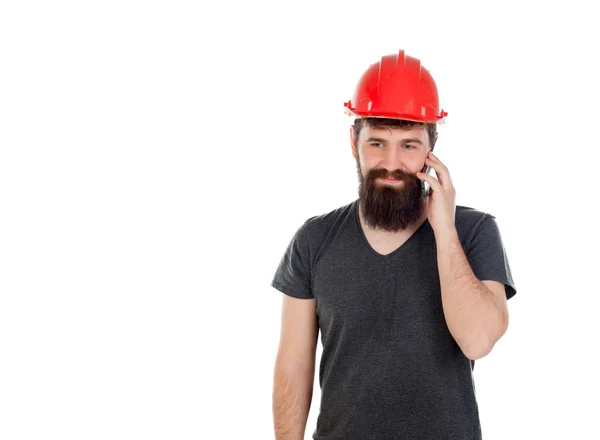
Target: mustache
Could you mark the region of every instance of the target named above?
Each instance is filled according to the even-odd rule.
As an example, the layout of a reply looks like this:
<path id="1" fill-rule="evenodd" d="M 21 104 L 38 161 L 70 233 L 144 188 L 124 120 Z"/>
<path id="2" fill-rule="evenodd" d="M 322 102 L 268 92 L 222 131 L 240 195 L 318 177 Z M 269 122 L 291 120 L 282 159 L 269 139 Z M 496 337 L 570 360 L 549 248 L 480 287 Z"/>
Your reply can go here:
<path id="1" fill-rule="evenodd" d="M 401 170 L 396 170 L 392 172 L 388 172 L 387 170 L 383 169 L 379 169 L 375 170 L 371 170 L 369 174 L 369 178 L 373 180 L 379 178 L 391 178 L 401 180 L 416 179 L 416 174 L 407 173 Z"/>

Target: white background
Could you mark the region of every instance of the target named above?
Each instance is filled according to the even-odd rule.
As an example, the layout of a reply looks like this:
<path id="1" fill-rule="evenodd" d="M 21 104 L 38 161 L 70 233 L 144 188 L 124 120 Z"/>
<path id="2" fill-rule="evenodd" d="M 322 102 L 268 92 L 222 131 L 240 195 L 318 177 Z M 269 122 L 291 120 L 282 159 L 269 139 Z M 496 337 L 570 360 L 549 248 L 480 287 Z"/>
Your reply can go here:
<path id="1" fill-rule="evenodd" d="M 598 439 L 598 370 L 598 179 L 598 103 L 597 18 L 586 2 L 565 2 L 563 8 L 540 2 L 496 3 L 344 2 L 334 6 L 331 2 L 48 2 L 6 1 L 0 8 L 0 439 L 273 439 L 271 404 L 274 362 L 279 338 L 282 294 L 269 286 L 277 265 L 293 233 L 309 217 L 328 212 L 357 198 L 358 180 L 347 133 L 352 120 L 342 110 L 363 70 L 382 56 L 402 49 L 420 59 L 436 80 L 447 122 L 440 127 L 436 154 L 449 167 L 457 192 L 457 202 L 496 215 L 519 293 L 509 301 L 510 328 L 490 355 L 476 362 L 475 377 L 484 439 Z M 305 439 L 312 438 L 320 394 L 317 379 Z"/>

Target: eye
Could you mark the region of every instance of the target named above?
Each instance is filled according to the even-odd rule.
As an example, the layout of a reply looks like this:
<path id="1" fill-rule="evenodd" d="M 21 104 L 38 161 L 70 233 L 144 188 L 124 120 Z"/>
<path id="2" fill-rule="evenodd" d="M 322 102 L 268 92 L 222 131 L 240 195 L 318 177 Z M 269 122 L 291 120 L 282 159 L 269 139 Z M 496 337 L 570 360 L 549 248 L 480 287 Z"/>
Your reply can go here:
<path id="1" fill-rule="evenodd" d="M 370 145 L 376 148 L 378 148 L 384 144 L 380 142 L 372 142 Z M 413 145 L 409 144 L 408 144 L 404 146 L 408 149 L 416 149 L 417 147 Z"/>

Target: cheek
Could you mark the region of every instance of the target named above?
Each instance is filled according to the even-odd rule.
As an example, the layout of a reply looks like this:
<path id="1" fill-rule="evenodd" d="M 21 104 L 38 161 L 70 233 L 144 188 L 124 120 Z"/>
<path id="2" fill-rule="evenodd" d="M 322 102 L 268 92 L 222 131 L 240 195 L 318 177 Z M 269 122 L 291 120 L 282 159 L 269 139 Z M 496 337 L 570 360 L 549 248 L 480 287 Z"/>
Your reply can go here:
<path id="1" fill-rule="evenodd" d="M 366 161 L 362 160 L 360 162 L 360 167 L 363 175 L 365 178 L 367 174 L 373 169 L 373 165 Z"/>
<path id="2" fill-rule="evenodd" d="M 377 165 L 377 158 L 372 156 L 366 155 L 365 156 L 364 154 L 360 156 L 360 163 L 362 168 L 365 169 L 370 169 Z"/>

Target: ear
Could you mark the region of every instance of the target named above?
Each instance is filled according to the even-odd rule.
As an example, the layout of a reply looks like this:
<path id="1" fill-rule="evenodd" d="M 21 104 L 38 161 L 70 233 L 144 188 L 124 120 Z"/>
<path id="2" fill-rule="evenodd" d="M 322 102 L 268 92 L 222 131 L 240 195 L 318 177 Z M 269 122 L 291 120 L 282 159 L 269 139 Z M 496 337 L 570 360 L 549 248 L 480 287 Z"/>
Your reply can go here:
<path id="1" fill-rule="evenodd" d="M 358 159 L 358 156 L 357 147 L 354 142 L 354 127 L 352 126 L 350 126 L 350 141 L 352 150 L 352 154 L 355 159 Z"/>

